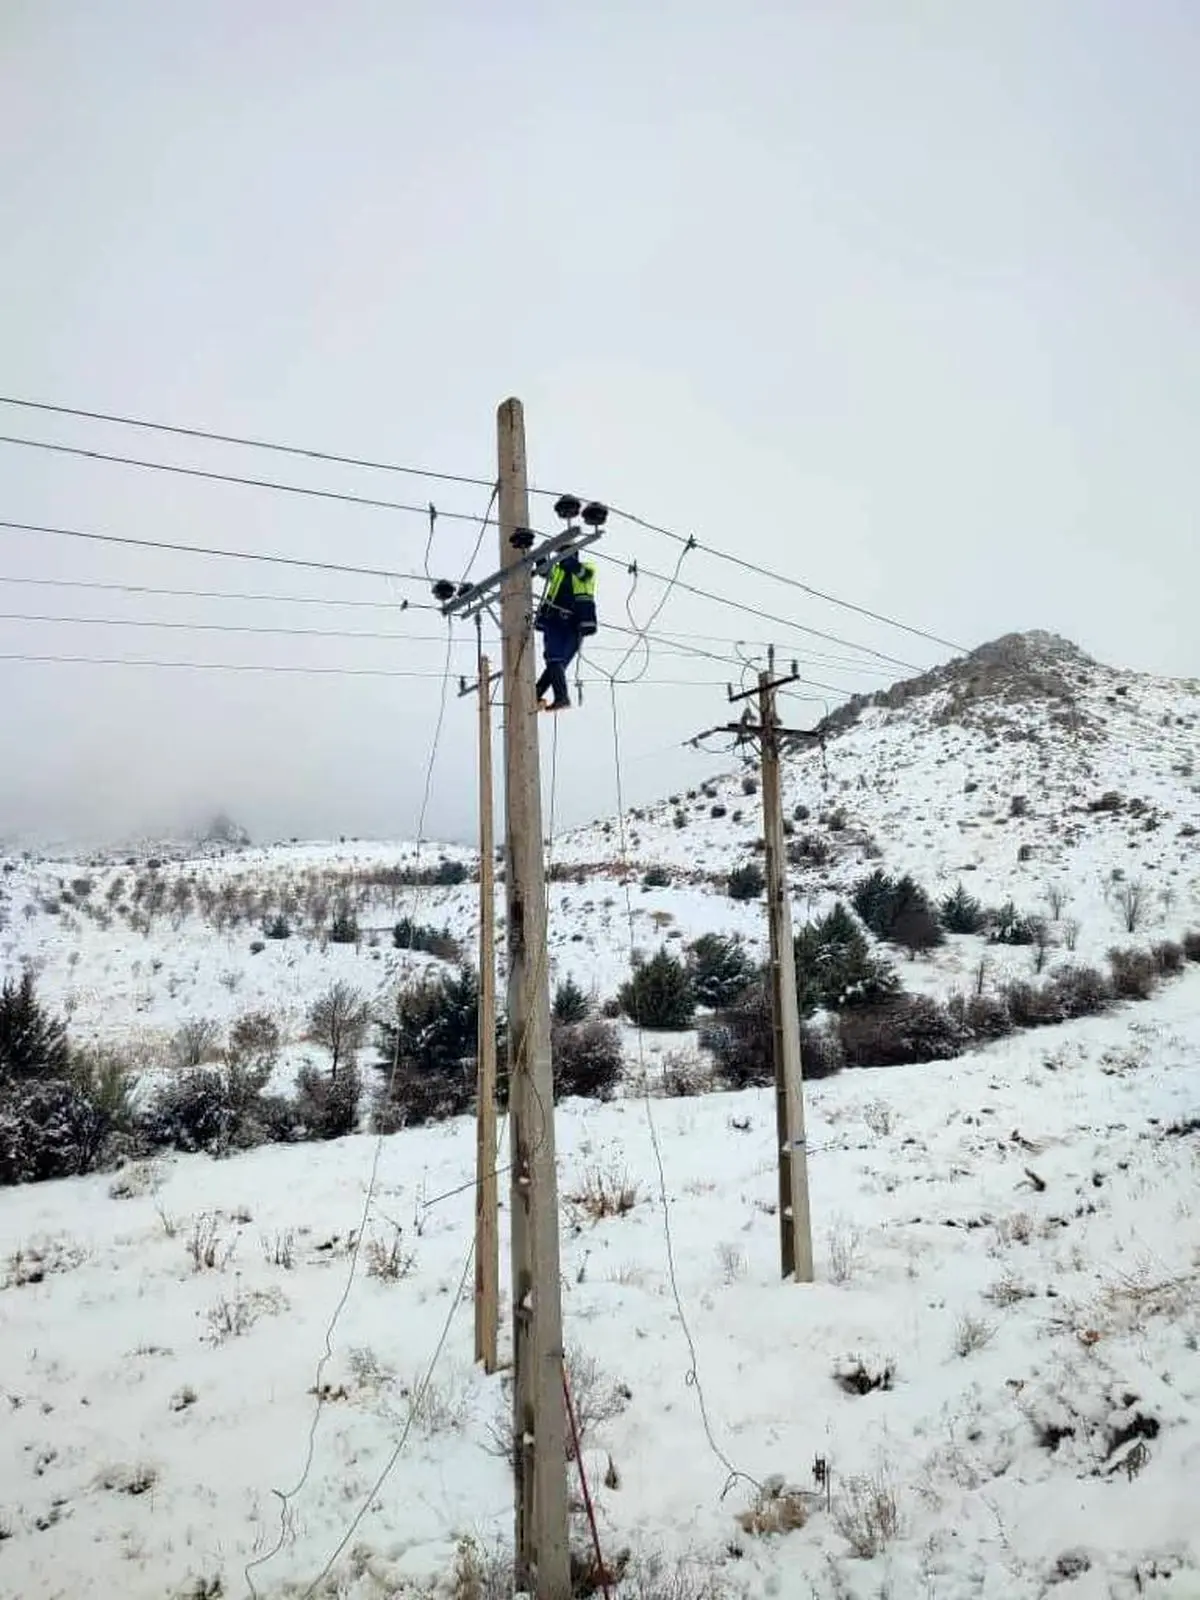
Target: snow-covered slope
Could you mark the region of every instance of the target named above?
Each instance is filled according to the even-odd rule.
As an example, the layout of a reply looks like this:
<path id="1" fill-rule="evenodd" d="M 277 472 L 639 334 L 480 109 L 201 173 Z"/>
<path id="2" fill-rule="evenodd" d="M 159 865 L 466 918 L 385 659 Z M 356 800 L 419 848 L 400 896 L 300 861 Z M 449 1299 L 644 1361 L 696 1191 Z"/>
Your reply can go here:
<path id="1" fill-rule="evenodd" d="M 1016 1037 L 946 1065 L 844 1073 L 808 1091 L 818 1284 L 777 1282 L 773 1106 L 763 1092 L 562 1108 L 562 1195 L 632 1185 L 633 1209 L 599 1221 L 564 1199 L 564 1304 L 576 1382 L 599 1413 L 585 1454 L 606 1551 L 659 1552 L 666 1576 L 639 1569 L 640 1600 L 726 1595 L 935 1600 L 1200 1596 L 1200 1221 L 1196 1208 L 1200 1098 L 1200 973 L 1193 965 L 1154 1000 L 1095 1020 Z M 356 1600 L 416 1592 L 450 1570 L 464 1536 L 488 1553 L 510 1528 L 502 1384 L 472 1369 L 468 1263 L 474 1130 L 461 1121 L 385 1140 L 365 1246 L 333 1342 L 311 1462 L 275 1559 L 243 1573 L 277 1544 L 280 1500 L 302 1477 L 327 1326 L 346 1286 L 376 1144 L 367 1137 L 232 1158 L 165 1157 L 144 1168 L 0 1194 L 0 1598 L 339 1595 Z M 1059 639 L 1025 634 L 834 715 L 823 747 L 789 756 L 785 776 L 795 920 L 821 914 L 870 867 L 910 871 L 936 896 L 963 881 L 975 897 L 1049 915 L 1055 940 L 1084 960 L 1200 926 L 1200 787 L 1193 770 L 1200 688 L 1102 668 Z M 310 1002 L 336 978 L 377 997 L 431 958 L 391 948 L 399 916 L 448 929 L 470 953 L 477 933 L 477 885 L 403 881 L 466 852 L 353 842 L 6 860 L 0 880 L 0 964 L 6 976 L 28 962 L 78 1038 L 103 1037 L 160 1070 L 165 1040 L 182 1020 L 271 1008 L 283 1021 L 294 1073 Z M 550 840 L 551 971 L 611 997 L 637 949 L 733 930 L 761 949 L 763 904 L 729 899 L 728 870 L 755 857 L 761 826 L 754 770 L 732 762 L 705 786 Z M 930 957 L 898 961 L 906 987 L 940 992 L 975 980 L 983 942 L 955 937 Z M 745 1531 L 738 1519 L 777 1475 L 807 1524 L 783 1537 Z M 358 912 L 358 943 L 329 943 L 330 918 L 343 900 Z M 990 951 L 990 981 L 1030 969 L 1028 950 Z M 1120 891 L 1141 886 L 1139 926 L 1129 932 Z M 436 1353 L 433 1377 L 406 1435 L 409 1402 Z M 309 1588 L 354 1523 L 330 1580 Z M 689 1041 L 649 1037 L 652 1058 Z M 697 1389 L 680 1309 L 699 1360 Z M 403 1440 L 385 1487 L 371 1488 Z M 281 915 L 292 937 L 263 937 Z M 665 1166 L 661 1191 L 650 1116 Z"/>

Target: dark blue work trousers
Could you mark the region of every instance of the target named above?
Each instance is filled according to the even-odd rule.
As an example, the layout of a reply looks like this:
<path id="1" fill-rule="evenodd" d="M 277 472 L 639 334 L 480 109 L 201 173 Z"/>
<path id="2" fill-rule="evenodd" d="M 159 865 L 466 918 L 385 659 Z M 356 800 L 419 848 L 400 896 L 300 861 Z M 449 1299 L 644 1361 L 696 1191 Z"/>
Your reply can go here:
<path id="1" fill-rule="evenodd" d="M 552 689 L 556 705 L 570 704 L 566 669 L 579 651 L 580 639 L 579 631 L 572 623 L 551 621 L 543 628 L 543 642 L 545 669 L 537 683 L 537 695 L 540 700 L 548 689 Z"/>

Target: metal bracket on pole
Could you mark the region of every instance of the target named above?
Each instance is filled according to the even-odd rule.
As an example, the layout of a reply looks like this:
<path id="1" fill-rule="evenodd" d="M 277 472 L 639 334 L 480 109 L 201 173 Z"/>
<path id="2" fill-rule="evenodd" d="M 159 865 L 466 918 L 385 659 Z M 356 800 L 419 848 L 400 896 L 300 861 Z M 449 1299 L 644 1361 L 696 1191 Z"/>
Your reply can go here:
<path id="1" fill-rule="evenodd" d="M 550 556 L 587 547 L 601 537 L 599 529 L 587 530 L 573 527 L 543 542 L 536 551 L 530 550 L 512 563 L 443 602 L 440 608 L 444 616 L 462 615 L 469 616 L 484 607 L 490 608 L 490 597 L 509 574 L 524 567 L 533 567 Z"/>

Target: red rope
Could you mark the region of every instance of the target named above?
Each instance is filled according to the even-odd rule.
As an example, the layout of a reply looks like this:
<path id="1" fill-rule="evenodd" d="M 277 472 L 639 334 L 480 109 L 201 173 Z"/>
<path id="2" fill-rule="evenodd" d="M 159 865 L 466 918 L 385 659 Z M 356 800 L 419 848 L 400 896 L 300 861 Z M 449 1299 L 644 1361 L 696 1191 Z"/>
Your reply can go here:
<path id="1" fill-rule="evenodd" d="M 584 1464 L 576 1416 L 565 1367 L 562 1370 L 562 1384 L 568 1419 L 571 1431 L 575 1458 L 578 1467 L 584 1501 L 593 1541 L 597 1565 L 597 1575 L 605 1600 L 611 1600 L 607 1571 L 603 1560 L 595 1511 Z"/>

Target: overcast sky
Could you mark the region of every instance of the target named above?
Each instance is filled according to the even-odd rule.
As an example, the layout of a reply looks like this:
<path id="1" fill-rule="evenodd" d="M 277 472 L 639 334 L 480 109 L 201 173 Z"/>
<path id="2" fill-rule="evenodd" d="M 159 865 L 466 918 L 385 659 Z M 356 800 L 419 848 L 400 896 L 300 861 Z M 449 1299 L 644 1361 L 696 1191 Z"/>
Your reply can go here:
<path id="1" fill-rule="evenodd" d="M 1008 630 L 1048 627 L 1112 663 L 1181 676 L 1200 672 L 1195 621 L 1200 565 L 1197 517 L 1200 10 L 1188 0 L 824 0 L 607 0 L 607 4 L 270 0 L 163 6 L 158 0 L 5 0 L 0 9 L 0 391 L 491 479 L 496 405 L 511 393 L 525 401 L 534 482 L 597 497 L 968 648 Z M 99 835 L 185 822 L 223 805 L 261 836 L 413 832 L 438 705 L 443 623 L 397 607 L 423 587 L 0 531 L 0 576 L 380 602 L 376 609 L 0 583 L 0 653 L 388 669 L 430 676 L 385 678 L 0 660 L 0 829 Z M 0 443 L 0 518 L 420 572 L 427 526 L 417 517 L 59 456 Z M 680 575 L 718 600 L 674 591 L 654 626 L 724 655 L 773 635 L 816 686 L 788 714 L 806 724 L 844 693 L 908 675 L 851 644 L 924 668 L 952 652 L 693 552 Z M 299 461 L 0 406 L 0 432 L 482 515 L 488 491 Z M 641 684 L 618 691 L 627 800 L 650 799 L 721 765 L 679 745 L 722 716 L 729 666 L 656 647 Z M 557 825 L 615 808 L 609 691 L 597 683 L 558 728 Z M 475 830 L 475 708 L 451 693 L 432 790 L 430 831 L 464 839 Z M 667 572 L 679 547 L 613 519 L 601 549 Z M 134 620 L 413 634 L 403 642 L 132 626 Z M 475 529 L 440 517 L 431 570 L 460 575 Z M 625 624 L 629 578 L 614 564 L 600 567 L 601 616 Z M 641 623 L 663 591 L 643 575 L 627 605 Z M 730 608 L 730 599 L 788 618 L 792 632 Z M 476 571 L 497 564 L 490 529 Z M 13 618 L 119 618 L 124 625 Z"/>

